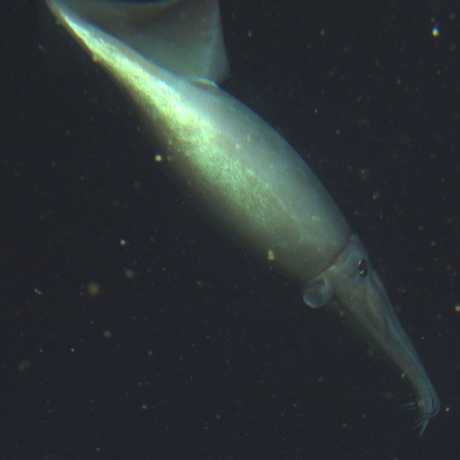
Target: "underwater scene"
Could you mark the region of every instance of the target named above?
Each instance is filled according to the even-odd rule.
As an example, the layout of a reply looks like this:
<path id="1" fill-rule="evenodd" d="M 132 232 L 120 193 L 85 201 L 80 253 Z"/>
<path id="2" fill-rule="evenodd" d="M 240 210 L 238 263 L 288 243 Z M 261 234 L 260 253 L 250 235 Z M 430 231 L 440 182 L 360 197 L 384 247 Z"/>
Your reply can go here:
<path id="1" fill-rule="evenodd" d="M 5 7 L 2 47 L 5 120 L 1 137 L 2 219 L 0 242 L 2 280 L 0 289 L 2 445 L 0 459 L 271 459 L 398 460 L 459 459 L 460 447 L 456 436 L 460 406 L 460 167 L 459 4 L 445 0 L 425 0 L 415 5 L 403 2 L 311 2 L 260 0 L 18 0 Z"/>

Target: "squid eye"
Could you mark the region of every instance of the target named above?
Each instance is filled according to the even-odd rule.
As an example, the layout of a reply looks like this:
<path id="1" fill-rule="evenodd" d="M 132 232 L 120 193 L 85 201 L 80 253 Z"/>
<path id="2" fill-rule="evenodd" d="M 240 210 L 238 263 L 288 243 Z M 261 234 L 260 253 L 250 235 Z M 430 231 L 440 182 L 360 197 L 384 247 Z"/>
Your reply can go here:
<path id="1" fill-rule="evenodd" d="M 366 277 L 368 273 L 368 264 L 366 259 L 360 259 L 358 263 L 358 272 L 360 277 Z"/>

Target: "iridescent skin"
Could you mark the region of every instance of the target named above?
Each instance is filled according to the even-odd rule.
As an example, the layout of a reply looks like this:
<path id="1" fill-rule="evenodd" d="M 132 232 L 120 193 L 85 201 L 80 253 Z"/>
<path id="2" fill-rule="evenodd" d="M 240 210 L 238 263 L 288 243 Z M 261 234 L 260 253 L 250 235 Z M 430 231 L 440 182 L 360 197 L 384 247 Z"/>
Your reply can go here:
<path id="1" fill-rule="evenodd" d="M 215 222 L 262 257 L 282 270 L 302 287 L 306 304 L 317 308 L 335 299 L 365 334 L 367 340 L 384 353 L 412 385 L 415 393 L 420 433 L 424 431 L 430 418 L 439 411 L 439 399 L 408 337 L 402 328 L 377 274 L 370 265 L 366 251 L 348 225 L 332 198 L 308 166 L 282 137 L 252 111 L 211 82 L 187 77 L 162 67 L 147 59 L 121 41 L 75 14 L 63 0 L 48 0 L 48 5 L 58 19 L 72 35 L 91 55 L 129 94 L 162 146 L 162 154 L 175 172 L 208 210 Z M 216 5 L 217 0 L 190 0 Z"/>

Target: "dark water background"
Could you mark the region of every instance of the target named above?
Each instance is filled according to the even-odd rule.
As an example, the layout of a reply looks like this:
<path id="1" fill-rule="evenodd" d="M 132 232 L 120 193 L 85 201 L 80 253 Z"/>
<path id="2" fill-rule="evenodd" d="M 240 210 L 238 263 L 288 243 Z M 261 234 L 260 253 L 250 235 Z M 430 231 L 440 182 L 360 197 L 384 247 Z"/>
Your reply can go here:
<path id="1" fill-rule="evenodd" d="M 181 194 L 152 158 L 156 151 L 140 128 L 134 110 L 113 84 L 61 30 L 56 29 L 40 4 L 21 0 L 2 6 L 2 134 L 0 138 L 0 344 L 0 459 L 154 459 L 161 458 L 224 459 L 458 459 L 460 327 L 460 220 L 459 99 L 460 8 L 454 1 L 331 2 L 223 1 L 223 23 L 232 66 L 231 79 L 223 86 L 279 129 L 314 168 L 366 244 L 441 397 L 443 408 L 420 441 L 411 429 L 412 415 L 400 407 L 410 396 L 405 386 L 378 357 L 369 357 L 363 347 L 323 311 L 306 311 L 297 292 L 279 275 L 268 272 L 247 253 L 230 246 L 203 221 L 190 198 Z"/>

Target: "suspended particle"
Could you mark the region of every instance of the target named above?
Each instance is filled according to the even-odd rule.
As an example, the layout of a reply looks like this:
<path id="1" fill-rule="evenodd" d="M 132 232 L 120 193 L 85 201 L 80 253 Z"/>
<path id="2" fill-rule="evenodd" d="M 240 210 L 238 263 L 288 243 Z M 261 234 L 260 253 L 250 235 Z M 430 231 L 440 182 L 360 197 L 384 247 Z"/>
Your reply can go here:
<path id="1" fill-rule="evenodd" d="M 25 359 L 23 360 L 21 360 L 17 365 L 17 370 L 20 372 L 24 372 L 28 370 L 31 366 L 31 362 L 29 360 Z"/>
<path id="2" fill-rule="evenodd" d="M 86 285 L 86 293 L 91 297 L 95 297 L 101 294 L 101 285 L 93 280 Z"/>
<path id="3" fill-rule="evenodd" d="M 111 339 L 112 337 L 112 332 L 109 330 L 107 329 L 103 331 L 103 337 L 107 339 Z"/>
<path id="4" fill-rule="evenodd" d="M 135 278 L 136 274 L 134 270 L 129 268 L 125 268 L 124 271 L 125 277 L 131 280 Z"/>

